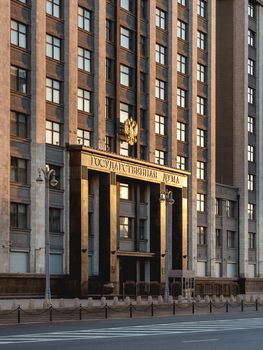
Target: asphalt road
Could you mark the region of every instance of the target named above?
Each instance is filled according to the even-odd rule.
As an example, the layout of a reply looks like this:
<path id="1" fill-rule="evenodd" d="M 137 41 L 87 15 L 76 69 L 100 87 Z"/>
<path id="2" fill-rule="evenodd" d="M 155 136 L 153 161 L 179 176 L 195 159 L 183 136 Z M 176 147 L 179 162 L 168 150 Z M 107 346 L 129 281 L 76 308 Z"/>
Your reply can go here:
<path id="1" fill-rule="evenodd" d="M 109 320 L 80 322 L 66 322 L 47 324 L 32 324 L 0 327 L 0 349 L 15 350 L 49 350 L 53 349 L 74 350 L 131 350 L 159 350 L 181 349 L 224 350 L 236 348 L 240 350 L 263 350 L 263 313 L 256 314 L 220 315 L 185 316 L 138 319 Z"/>

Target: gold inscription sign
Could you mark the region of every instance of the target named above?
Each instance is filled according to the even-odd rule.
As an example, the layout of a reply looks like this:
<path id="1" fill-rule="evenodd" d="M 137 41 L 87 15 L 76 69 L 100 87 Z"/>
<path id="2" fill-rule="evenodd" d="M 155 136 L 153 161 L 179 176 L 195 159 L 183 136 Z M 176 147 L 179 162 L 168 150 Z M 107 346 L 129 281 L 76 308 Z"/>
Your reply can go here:
<path id="1" fill-rule="evenodd" d="M 86 154 L 84 159 L 84 163 L 87 167 L 91 169 L 98 170 L 106 172 L 115 172 L 116 174 L 125 176 L 132 177 L 159 183 L 164 182 L 164 183 L 179 187 L 186 186 L 186 177 L 175 174 L 171 172 L 168 172 L 141 165 L 133 164 L 123 161 L 118 161 L 113 159 L 109 159 L 101 156 Z"/>

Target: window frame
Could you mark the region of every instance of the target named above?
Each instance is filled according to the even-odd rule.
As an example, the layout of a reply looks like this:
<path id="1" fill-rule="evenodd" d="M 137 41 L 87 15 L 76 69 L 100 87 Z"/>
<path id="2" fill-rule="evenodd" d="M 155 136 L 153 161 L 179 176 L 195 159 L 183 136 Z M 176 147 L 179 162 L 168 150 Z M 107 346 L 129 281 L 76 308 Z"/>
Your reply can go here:
<path id="1" fill-rule="evenodd" d="M 11 18 L 10 39 L 10 43 L 23 49 L 27 49 L 27 25 L 16 20 L 12 19 Z"/>

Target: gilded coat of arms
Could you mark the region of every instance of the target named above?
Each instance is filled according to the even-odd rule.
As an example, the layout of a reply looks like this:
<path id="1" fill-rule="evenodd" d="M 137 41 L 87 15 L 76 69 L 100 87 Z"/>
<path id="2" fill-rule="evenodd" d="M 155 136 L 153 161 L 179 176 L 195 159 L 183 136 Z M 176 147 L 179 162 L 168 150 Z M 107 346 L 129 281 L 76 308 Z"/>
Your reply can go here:
<path id="1" fill-rule="evenodd" d="M 129 145 L 133 145 L 137 142 L 138 128 L 136 121 L 132 118 L 130 117 L 125 121 L 124 126 L 124 130 L 126 137 L 126 139 Z"/>

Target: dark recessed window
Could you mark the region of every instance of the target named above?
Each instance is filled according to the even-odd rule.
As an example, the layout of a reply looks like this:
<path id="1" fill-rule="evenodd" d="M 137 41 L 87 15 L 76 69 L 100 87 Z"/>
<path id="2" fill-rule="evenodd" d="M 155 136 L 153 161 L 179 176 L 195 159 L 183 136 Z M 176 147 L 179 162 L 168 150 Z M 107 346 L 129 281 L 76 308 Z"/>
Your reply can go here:
<path id="1" fill-rule="evenodd" d="M 25 204 L 15 203 L 11 203 L 10 206 L 10 224 L 11 228 L 23 229 L 27 229 L 28 225 L 27 220 L 27 205 Z"/>
<path id="2" fill-rule="evenodd" d="M 11 114 L 11 120 L 10 131 L 12 136 L 14 136 L 22 138 L 27 138 L 28 134 L 28 116 L 24 114 L 12 111 Z"/>
<path id="3" fill-rule="evenodd" d="M 26 184 L 27 182 L 27 160 L 14 157 L 11 157 L 11 169 L 10 173 L 11 181 L 21 184 Z"/>
<path id="4" fill-rule="evenodd" d="M 26 94 L 27 92 L 27 71 L 24 69 L 18 67 L 12 66 L 11 67 L 11 88 L 12 90 Z"/>

